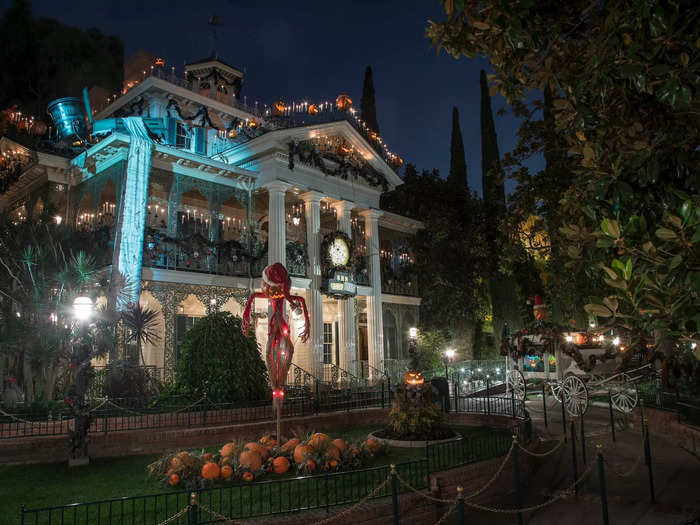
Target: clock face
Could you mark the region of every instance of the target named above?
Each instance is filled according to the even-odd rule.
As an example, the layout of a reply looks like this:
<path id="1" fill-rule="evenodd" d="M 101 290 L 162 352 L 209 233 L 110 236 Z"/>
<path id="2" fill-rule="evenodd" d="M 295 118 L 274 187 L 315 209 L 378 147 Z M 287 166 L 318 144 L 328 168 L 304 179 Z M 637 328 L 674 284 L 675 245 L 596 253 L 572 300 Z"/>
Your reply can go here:
<path id="1" fill-rule="evenodd" d="M 331 262 L 334 266 L 343 266 L 347 264 L 350 256 L 349 248 L 345 240 L 341 238 L 335 238 L 329 247 L 329 254 Z"/>

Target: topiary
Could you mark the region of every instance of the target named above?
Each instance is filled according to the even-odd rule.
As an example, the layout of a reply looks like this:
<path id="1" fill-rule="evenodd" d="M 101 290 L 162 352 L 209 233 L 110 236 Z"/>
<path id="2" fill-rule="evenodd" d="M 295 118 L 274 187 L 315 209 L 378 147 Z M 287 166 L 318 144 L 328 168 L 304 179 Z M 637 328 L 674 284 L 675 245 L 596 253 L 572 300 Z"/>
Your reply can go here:
<path id="1" fill-rule="evenodd" d="M 252 401 L 266 399 L 269 395 L 268 379 L 266 367 L 254 337 L 244 337 L 241 328 L 241 318 L 226 312 L 218 312 L 207 316 L 197 321 L 187 333 L 181 345 L 176 371 L 176 381 L 181 392 L 193 398 L 198 398 L 206 392 L 210 400 L 217 402 L 229 402 Z M 228 366 L 227 363 L 235 363 L 237 366 Z"/>

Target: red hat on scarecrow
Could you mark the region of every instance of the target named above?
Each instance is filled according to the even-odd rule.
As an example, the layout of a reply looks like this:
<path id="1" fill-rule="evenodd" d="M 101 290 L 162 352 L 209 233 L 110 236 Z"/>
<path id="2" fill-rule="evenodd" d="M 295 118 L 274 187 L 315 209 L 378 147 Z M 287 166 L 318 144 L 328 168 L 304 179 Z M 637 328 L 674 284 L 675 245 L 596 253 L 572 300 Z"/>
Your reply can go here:
<path id="1" fill-rule="evenodd" d="M 533 312 L 536 319 L 542 321 L 547 318 L 547 312 L 546 305 L 543 303 L 541 294 L 537 294 L 529 299 L 534 303 L 533 308 Z"/>
<path id="2" fill-rule="evenodd" d="M 277 262 L 267 266 L 262 273 L 262 279 L 268 286 L 276 288 L 282 288 L 286 295 L 288 295 L 291 288 L 291 280 L 285 267 L 281 263 Z"/>

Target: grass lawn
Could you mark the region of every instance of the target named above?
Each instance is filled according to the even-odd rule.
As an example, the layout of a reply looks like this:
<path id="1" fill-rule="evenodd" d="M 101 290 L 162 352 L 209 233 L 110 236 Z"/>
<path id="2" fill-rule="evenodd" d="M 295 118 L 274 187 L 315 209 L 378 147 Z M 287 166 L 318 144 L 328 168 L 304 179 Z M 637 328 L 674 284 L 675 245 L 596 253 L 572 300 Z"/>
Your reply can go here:
<path id="1" fill-rule="evenodd" d="M 23 503 L 30 509 L 115 498 L 171 492 L 168 488 L 147 477 L 146 466 L 158 457 L 153 455 L 95 460 L 87 467 L 70 469 L 64 464 L 45 464 L 22 466 L 0 466 L 0 522 L 8 525 L 20 523 L 20 508 Z M 302 488 L 297 485 L 278 483 L 267 484 L 266 492 L 257 496 L 266 500 L 288 500 L 291 504 L 299 500 L 310 501 L 319 497 L 319 481 L 315 481 Z M 368 467 L 418 460 L 425 458 L 425 449 L 408 449 L 390 447 L 388 455 L 376 457 Z M 365 438 L 370 431 L 377 429 L 377 425 L 359 425 L 348 429 L 323 429 L 333 437 L 342 437 L 348 441 Z M 376 480 L 363 478 L 358 474 L 358 478 L 351 481 L 347 488 L 347 475 L 342 481 L 342 487 L 336 485 L 334 501 L 340 502 L 352 499 L 352 491 L 357 489 L 357 485 L 373 484 Z M 254 499 L 243 493 L 251 490 L 251 485 L 245 485 L 235 498 L 232 494 L 225 505 L 246 507 L 245 499 Z M 487 428 L 469 427 L 454 427 L 465 437 L 493 431 Z M 262 481 L 286 479 L 281 476 L 269 476 Z M 175 506 L 182 506 L 178 501 L 169 508 L 176 511 Z M 167 515 L 159 516 L 160 520 L 173 513 L 169 511 Z M 75 523 L 93 523 L 89 521 L 81 520 Z M 290 474 L 285 478 L 291 480 L 294 476 Z M 143 514 L 150 513 L 144 506 Z M 66 523 L 73 523 L 71 518 Z"/>

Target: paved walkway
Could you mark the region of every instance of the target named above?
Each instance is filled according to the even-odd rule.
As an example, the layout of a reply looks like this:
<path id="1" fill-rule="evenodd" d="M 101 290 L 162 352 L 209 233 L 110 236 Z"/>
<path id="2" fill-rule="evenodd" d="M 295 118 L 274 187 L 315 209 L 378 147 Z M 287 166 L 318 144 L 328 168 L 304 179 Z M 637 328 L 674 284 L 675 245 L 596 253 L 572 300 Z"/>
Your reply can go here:
<path id="1" fill-rule="evenodd" d="M 648 470 L 644 461 L 641 430 L 638 425 L 621 429 L 618 420 L 616 444 L 612 442 L 608 409 L 599 407 L 590 407 L 585 419 L 587 467 L 583 463 L 581 443 L 577 438 L 577 458 L 579 475 L 589 466 L 593 467 L 577 496 L 572 495 L 558 502 L 525 515 L 523 523 L 535 525 L 587 525 L 603 523 L 595 448 L 600 443 L 606 463 L 606 482 L 608 489 L 609 521 L 610 525 L 673 525 L 700 524 L 700 458 L 694 456 L 663 435 L 651 434 L 652 465 L 655 488 L 656 504 L 651 505 Z M 526 488 L 525 505 L 530 506 L 546 501 L 560 490 L 569 487 L 573 480 L 573 466 L 571 442 L 556 453 L 556 459 L 540 469 L 535 480 Z M 534 424 L 540 433 L 557 440 L 562 438 L 561 406 L 548 396 L 548 425 L 545 429 L 541 397 L 527 403 Z M 518 524 L 517 516 L 511 515 L 469 511 L 468 523 Z M 508 503 L 502 502 L 497 506 L 506 507 Z"/>

